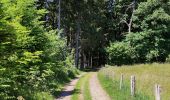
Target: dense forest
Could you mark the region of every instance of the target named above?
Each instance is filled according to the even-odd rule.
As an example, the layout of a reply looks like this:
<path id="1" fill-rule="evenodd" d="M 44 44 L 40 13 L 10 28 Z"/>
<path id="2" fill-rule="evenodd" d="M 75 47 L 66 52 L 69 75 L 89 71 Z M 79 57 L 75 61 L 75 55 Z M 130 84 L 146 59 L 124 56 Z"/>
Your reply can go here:
<path id="1" fill-rule="evenodd" d="M 17 97 L 22 97 L 29 100 L 38 100 L 42 94 L 47 95 L 50 93 L 54 95 L 60 90 L 60 86 L 71 78 L 75 77 L 75 75 L 79 73 L 78 69 L 102 67 L 106 64 L 119 65 L 128 65 L 140 63 L 166 62 L 170 62 L 170 0 L 0 0 L 0 99 L 3 100 L 17 99 Z"/>

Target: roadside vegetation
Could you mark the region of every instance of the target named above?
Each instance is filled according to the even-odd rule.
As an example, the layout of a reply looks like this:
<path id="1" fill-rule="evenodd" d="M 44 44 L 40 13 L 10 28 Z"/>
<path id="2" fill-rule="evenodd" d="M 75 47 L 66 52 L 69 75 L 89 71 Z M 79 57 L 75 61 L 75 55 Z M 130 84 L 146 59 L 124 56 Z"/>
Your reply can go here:
<path id="1" fill-rule="evenodd" d="M 99 77 L 100 82 L 103 87 L 113 100 L 129 100 L 127 99 L 136 100 L 153 100 L 154 98 L 155 92 L 154 90 L 155 84 L 159 84 L 161 87 L 161 99 L 164 100 L 169 100 L 170 98 L 170 94 L 169 96 L 170 90 L 170 84 L 169 86 L 170 80 L 170 64 L 158 64 L 154 63 L 156 64 L 145 64 L 129 66 L 125 66 L 119 67 L 115 66 L 111 66 L 101 69 L 98 74 L 98 79 Z M 131 75 L 135 75 L 136 77 L 136 95 L 135 97 L 131 97 L 130 92 L 130 77 Z M 123 83 L 123 87 L 121 90 L 119 89 L 120 79 L 121 74 L 123 74 L 124 78 Z"/>
<path id="2" fill-rule="evenodd" d="M 45 28 L 44 25 L 44 21 L 40 20 L 46 15 L 46 9 L 38 9 L 35 7 L 36 3 L 35 0 L 0 0 L 0 100 L 14 100 L 18 98 L 23 98 L 27 100 L 43 100 L 47 98 L 50 100 L 53 96 L 51 95 L 57 95 L 61 88 L 64 83 L 68 82 L 70 78 L 74 78 L 78 71 L 73 65 L 73 60 L 71 54 L 68 50 L 65 39 L 59 36 L 59 31 Z"/>

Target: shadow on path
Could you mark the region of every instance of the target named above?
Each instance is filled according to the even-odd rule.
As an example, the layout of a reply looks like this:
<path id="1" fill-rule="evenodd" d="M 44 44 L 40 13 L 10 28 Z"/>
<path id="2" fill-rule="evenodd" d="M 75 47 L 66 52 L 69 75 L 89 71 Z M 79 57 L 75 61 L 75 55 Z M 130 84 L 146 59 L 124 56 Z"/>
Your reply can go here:
<path id="1" fill-rule="evenodd" d="M 80 76 L 78 77 L 77 77 L 70 82 L 71 83 L 66 84 L 66 85 L 62 92 L 61 93 L 55 100 L 70 100 L 72 95 L 75 94 L 79 94 L 80 92 L 80 90 L 76 90 L 74 89 L 77 82 L 81 76 Z"/>
<path id="2" fill-rule="evenodd" d="M 75 94 L 79 94 L 80 92 L 80 90 L 78 89 L 73 89 L 75 90 L 67 91 L 62 91 L 62 92 L 58 98 L 57 100 L 61 100 L 68 96 L 74 95 Z"/>

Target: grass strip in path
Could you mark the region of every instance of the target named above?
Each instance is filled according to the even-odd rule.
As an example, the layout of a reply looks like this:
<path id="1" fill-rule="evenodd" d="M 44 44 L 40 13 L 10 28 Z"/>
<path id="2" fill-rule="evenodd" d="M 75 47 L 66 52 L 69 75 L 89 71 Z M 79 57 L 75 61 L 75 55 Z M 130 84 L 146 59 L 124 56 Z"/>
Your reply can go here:
<path id="1" fill-rule="evenodd" d="M 81 77 L 77 83 L 73 92 L 73 94 L 71 98 L 71 100 L 81 100 L 82 99 L 87 100 L 91 100 L 91 97 L 89 87 L 89 80 L 91 73 L 87 73 Z M 83 96 L 84 97 L 80 98 L 81 94 Z"/>

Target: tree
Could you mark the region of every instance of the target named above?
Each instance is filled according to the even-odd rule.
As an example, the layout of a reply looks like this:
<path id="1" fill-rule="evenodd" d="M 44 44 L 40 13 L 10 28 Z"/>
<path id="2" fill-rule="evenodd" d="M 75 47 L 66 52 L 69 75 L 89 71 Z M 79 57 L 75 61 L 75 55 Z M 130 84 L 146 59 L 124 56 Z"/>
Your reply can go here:
<path id="1" fill-rule="evenodd" d="M 169 1 L 149 0 L 146 2 L 140 2 L 137 8 L 134 12 L 133 19 L 133 23 L 132 28 L 133 26 L 132 32 L 126 35 L 125 36 L 123 40 L 119 43 L 114 43 L 108 48 L 109 50 L 111 49 L 112 51 L 108 51 L 109 55 L 111 56 L 110 58 L 111 62 L 114 62 L 114 60 L 119 61 L 121 61 L 116 59 L 119 58 L 119 59 L 128 58 L 129 60 L 133 60 L 133 63 L 137 63 L 156 62 L 165 62 L 166 58 L 168 57 L 169 51 L 169 44 L 168 46 L 169 40 L 169 34 L 170 30 L 169 29 L 170 16 L 168 4 Z M 127 51 L 130 51 L 128 50 L 132 51 L 133 55 L 129 56 L 126 55 L 122 56 L 118 56 L 121 55 L 126 54 Z M 119 47 L 117 44 L 126 44 L 122 46 L 120 50 L 117 50 L 116 48 Z M 127 46 L 130 47 L 121 53 L 121 51 L 124 48 L 127 48 Z M 116 55 L 116 52 L 118 52 L 121 54 L 117 55 Z M 112 50 L 114 47 L 116 50 Z M 115 54 L 114 56 L 111 55 Z M 128 64 L 130 63 L 125 63 Z"/>
<path id="2" fill-rule="evenodd" d="M 9 99 L 16 99 L 19 95 L 26 99 L 37 99 L 37 94 L 45 92 L 55 93 L 59 87 L 61 83 L 66 81 L 69 77 L 73 77 L 77 71 L 73 66 L 70 59 L 68 61 L 69 54 L 66 45 L 65 39 L 60 39 L 56 31 L 52 30 L 48 27 L 44 27 L 44 22 L 43 24 L 42 18 L 46 13 L 45 9 L 36 8 L 34 0 L 13 0 L 15 1 L 7 0 L 1 0 L 0 3 L 0 55 L 1 53 L 0 62 L 0 99 L 4 100 Z"/>

